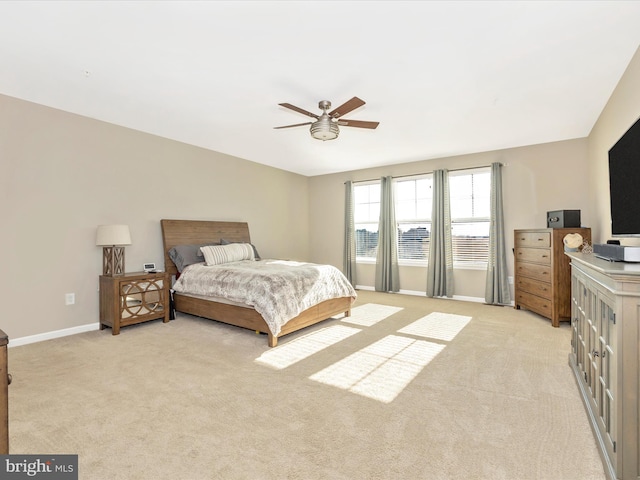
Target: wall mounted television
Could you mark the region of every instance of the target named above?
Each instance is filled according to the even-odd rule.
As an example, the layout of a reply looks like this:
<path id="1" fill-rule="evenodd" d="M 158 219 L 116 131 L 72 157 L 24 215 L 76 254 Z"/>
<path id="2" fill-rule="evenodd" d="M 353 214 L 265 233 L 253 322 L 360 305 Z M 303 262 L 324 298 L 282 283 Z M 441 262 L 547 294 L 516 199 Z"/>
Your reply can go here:
<path id="1" fill-rule="evenodd" d="M 638 119 L 609 151 L 609 178 L 611 209 L 611 221 L 612 235 L 616 237 L 640 237 L 640 119 Z"/>

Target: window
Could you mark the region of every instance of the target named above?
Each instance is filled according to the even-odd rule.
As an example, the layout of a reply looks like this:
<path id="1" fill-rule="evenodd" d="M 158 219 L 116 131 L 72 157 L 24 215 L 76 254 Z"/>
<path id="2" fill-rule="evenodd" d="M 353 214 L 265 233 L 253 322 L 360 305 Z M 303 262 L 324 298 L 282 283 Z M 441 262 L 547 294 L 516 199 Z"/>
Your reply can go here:
<path id="1" fill-rule="evenodd" d="M 460 268 L 486 268 L 488 256 L 491 181 L 489 168 L 481 168 L 450 172 L 449 177 L 454 267 Z M 432 174 L 413 177 L 404 177 L 395 181 L 394 188 L 395 208 L 398 231 L 398 251 L 399 261 L 403 264 L 417 264 L 424 265 L 428 260 L 431 228 L 432 194 Z M 354 185 L 354 219 L 356 234 L 356 254 L 359 261 L 370 261 L 376 259 L 378 239 L 378 226 L 380 210 L 380 183 L 376 181 Z"/>
<path id="2" fill-rule="evenodd" d="M 488 168 L 450 172 L 449 177 L 452 230 L 452 237 L 454 264 L 458 267 L 486 267 L 488 256 L 489 235 L 491 174 Z"/>
<path id="3" fill-rule="evenodd" d="M 429 242 L 431 227 L 432 193 L 432 177 L 430 175 L 407 179 L 397 180 L 394 187 L 395 209 L 398 228 L 398 253 L 399 261 L 406 261 L 403 263 L 412 263 L 410 261 L 427 262 L 429 253 Z"/>
<path id="4" fill-rule="evenodd" d="M 354 224 L 356 236 L 356 258 L 364 258 L 375 259 L 377 254 L 378 236 L 378 227 L 380 212 L 380 182 L 354 185 Z"/>

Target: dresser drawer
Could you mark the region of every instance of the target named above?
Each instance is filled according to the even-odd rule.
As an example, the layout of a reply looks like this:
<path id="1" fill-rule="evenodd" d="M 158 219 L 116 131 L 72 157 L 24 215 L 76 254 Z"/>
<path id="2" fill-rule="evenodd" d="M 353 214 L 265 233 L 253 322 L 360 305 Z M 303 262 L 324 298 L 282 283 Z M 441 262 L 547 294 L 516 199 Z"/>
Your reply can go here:
<path id="1" fill-rule="evenodd" d="M 537 263 L 547 265 L 551 265 L 551 253 L 550 249 L 536 248 L 515 248 L 515 255 L 516 261 L 521 261 Z"/>
<path id="2" fill-rule="evenodd" d="M 515 286 L 519 292 L 523 292 L 530 293 L 543 298 L 551 300 L 552 298 L 551 294 L 552 294 L 551 284 L 550 283 L 532 279 L 533 278 L 519 277 Z"/>
<path id="3" fill-rule="evenodd" d="M 516 262 L 516 274 L 518 277 L 523 276 L 550 283 L 551 281 L 551 265 L 542 265 L 538 264 L 524 263 Z"/>
<path id="4" fill-rule="evenodd" d="M 517 307 L 524 307 L 547 318 L 551 318 L 552 310 L 552 302 L 548 299 L 543 298 L 524 292 L 517 293 L 515 302 Z"/>
<path id="5" fill-rule="evenodd" d="M 515 247 L 551 247 L 551 232 L 527 232 L 517 231 L 515 237 Z"/>

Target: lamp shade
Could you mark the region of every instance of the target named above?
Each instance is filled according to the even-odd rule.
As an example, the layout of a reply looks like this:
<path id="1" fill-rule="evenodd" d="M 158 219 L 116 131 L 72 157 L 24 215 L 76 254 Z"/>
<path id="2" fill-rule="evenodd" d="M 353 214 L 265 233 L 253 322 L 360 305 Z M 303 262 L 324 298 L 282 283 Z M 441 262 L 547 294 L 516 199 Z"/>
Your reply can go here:
<path id="1" fill-rule="evenodd" d="M 131 245 L 131 238 L 128 225 L 99 225 L 97 229 L 96 238 L 96 246 L 102 246 Z"/>

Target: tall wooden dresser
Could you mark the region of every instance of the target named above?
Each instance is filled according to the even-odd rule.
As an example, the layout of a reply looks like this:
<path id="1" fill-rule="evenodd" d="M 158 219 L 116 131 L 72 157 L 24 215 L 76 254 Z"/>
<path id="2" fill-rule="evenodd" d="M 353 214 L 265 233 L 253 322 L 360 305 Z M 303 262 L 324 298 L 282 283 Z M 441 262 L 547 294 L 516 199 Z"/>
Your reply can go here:
<path id="1" fill-rule="evenodd" d="M 547 228 L 545 229 L 532 229 L 514 230 L 515 275 L 514 279 L 515 301 L 515 309 L 525 308 L 550 319 L 553 326 L 558 327 L 561 320 L 571 321 L 571 271 L 569 258 L 564 254 L 564 245 L 563 240 L 566 235 L 572 233 L 579 233 L 585 241 L 591 242 L 591 228 Z"/>

